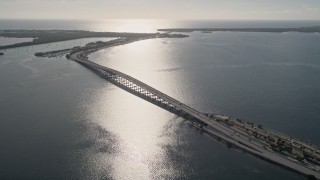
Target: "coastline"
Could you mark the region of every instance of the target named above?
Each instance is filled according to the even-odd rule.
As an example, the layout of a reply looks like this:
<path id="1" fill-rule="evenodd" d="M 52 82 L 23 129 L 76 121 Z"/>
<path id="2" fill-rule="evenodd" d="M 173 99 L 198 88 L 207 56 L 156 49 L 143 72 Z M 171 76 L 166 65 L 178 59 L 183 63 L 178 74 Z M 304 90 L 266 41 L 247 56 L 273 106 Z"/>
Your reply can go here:
<path id="1" fill-rule="evenodd" d="M 0 50 L 21 47 L 36 45 L 56 42 L 72 40 L 78 39 L 89 38 L 103 37 L 122 38 L 142 38 L 148 36 L 152 36 L 172 38 L 181 38 L 188 37 L 188 35 L 177 34 L 159 33 L 136 33 L 104 32 L 83 31 L 75 30 L 4 30 L 0 31 L 0 36 L 4 37 L 27 38 L 34 38 L 33 41 L 13 44 L 10 45 L 0 46 Z"/>
<path id="2" fill-rule="evenodd" d="M 310 27 L 290 28 L 176 28 L 162 29 L 158 29 L 158 31 L 163 32 L 181 32 L 188 33 L 198 31 L 205 33 L 218 32 L 261 32 L 278 33 L 291 32 L 310 33 L 320 33 L 320 27 L 318 26 L 314 26 L 316 27 Z"/>

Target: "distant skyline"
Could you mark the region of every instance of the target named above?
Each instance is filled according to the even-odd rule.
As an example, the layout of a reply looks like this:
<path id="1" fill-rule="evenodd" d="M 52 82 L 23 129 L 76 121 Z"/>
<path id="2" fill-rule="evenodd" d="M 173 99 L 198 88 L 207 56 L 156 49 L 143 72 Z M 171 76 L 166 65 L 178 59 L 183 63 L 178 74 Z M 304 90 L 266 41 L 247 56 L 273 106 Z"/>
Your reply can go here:
<path id="1" fill-rule="evenodd" d="M 164 0 L 159 1 L 151 0 L 1 0 L 0 5 L 1 9 L 0 14 L 0 19 L 73 19 L 94 20 L 131 18 L 136 19 L 170 19 L 174 20 L 181 19 L 223 20 L 312 20 L 320 20 L 320 0 L 240 0 L 228 0 L 224 1 L 220 0 Z"/>

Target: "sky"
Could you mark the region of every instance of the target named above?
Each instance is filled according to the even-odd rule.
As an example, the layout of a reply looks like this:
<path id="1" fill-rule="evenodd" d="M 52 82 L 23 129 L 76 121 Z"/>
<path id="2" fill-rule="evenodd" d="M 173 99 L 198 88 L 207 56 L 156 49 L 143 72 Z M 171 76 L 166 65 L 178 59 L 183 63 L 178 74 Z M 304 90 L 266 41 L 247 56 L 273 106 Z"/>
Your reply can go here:
<path id="1" fill-rule="evenodd" d="M 320 0 L 0 0 L 0 19 L 79 19 L 84 20 L 121 19 L 170 19 L 174 20 L 183 19 L 222 20 L 300 20 L 320 20 Z"/>

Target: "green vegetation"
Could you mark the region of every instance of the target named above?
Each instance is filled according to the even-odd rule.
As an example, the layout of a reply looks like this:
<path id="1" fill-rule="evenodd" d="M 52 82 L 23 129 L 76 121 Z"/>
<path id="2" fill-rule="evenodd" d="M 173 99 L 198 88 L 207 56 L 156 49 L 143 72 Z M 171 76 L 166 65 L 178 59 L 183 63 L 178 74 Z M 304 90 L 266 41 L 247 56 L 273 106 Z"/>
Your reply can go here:
<path id="1" fill-rule="evenodd" d="M 164 33 L 166 34 L 154 33 L 129 33 L 107 32 L 95 32 L 89 31 L 69 30 L 4 30 L 0 32 L 0 37 L 4 37 L 27 38 L 36 38 L 31 42 L 27 42 L 19 43 L 11 45 L 0 46 L 0 50 L 3 49 L 7 49 L 11 48 L 28 46 L 55 42 L 71 40 L 84 38 L 103 37 L 113 37 L 136 38 L 143 38 L 147 36 L 156 36 L 160 38 L 183 38 L 188 36 L 180 34 L 170 34 Z"/>

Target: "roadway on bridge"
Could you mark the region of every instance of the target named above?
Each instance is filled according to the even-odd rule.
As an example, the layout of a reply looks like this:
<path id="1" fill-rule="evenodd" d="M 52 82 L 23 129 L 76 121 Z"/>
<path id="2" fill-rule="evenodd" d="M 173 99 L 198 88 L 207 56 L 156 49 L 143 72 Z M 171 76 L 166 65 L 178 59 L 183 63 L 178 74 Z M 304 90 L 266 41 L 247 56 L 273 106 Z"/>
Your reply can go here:
<path id="1" fill-rule="evenodd" d="M 232 129 L 219 123 L 215 120 L 187 105 L 182 103 L 177 100 L 138 80 L 130 76 L 116 70 L 106 67 L 100 65 L 95 63 L 88 60 L 87 55 L 88 53 L 83 51 L 79 51 L 71 54 L 69 58 L 81 64 L 94 71 L 102 76 L 108 76 L 108 80 L 114 82 L 112 83 L 127 91 L 131 93 L 140 94 L 145 97 L 154 99 L 162 105 L 171 106 L 193 117 L 199 121 L 209 126 L 203 128 L 203 130 L 210 135 L 220 138 L 224 141 L 232 144 L 253 154 L 254 155 L 277 164 L 304 175 L 313 175 L 318 178 L 320 178 L 320 173 L 311 169 L 310 168 L 281 155 L 274 152 L 270 149 L 268 149 L 262 144 L 255 140 L 250 139 L 250 137 L 241 135 L 236 132 Z M 90 51 L 91 53 L 95 51 Z M 161 106 L 155 103 L 154 104 Z"/>

